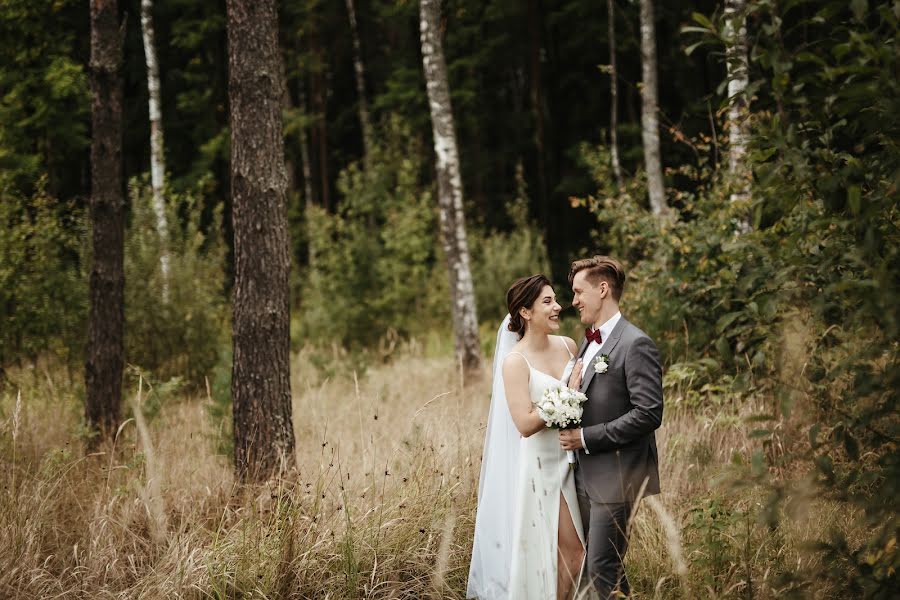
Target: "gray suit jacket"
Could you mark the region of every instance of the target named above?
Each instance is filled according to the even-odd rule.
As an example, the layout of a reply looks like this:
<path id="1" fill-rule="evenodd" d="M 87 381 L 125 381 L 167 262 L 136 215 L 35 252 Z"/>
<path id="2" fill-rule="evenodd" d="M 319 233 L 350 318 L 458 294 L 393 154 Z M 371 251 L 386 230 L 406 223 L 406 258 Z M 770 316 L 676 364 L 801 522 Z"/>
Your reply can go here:
<path id="1" fill-rule="evenodd" d="M 587 395 L 582 420 L 584 439 L 588 452 L 578 452 L 579 469 L 575 476 L 579 490 L 593 502 L 602 503 L 630 502 L 635 500 L 646 480 L 643 496 L 659 494 L 658 456 L 654 431 L 661 425 L 663 411 L 662 374 L 658 351 L 650 337 L 622 317 L 618 322 L 596 356 L 607 353 L 610 365 L 605 373 L 596 373 L 593 359 L 586 370 L 580 390 Z M 585 339 L 579 351 L 579 356 L 583 355 L 588 345 Z"/>

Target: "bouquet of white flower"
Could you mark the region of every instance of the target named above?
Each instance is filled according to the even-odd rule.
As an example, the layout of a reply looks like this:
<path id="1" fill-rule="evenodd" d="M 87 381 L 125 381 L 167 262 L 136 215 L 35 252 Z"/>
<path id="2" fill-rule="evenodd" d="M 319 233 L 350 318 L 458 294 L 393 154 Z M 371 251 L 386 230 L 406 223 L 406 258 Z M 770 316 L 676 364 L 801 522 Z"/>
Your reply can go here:
<path id="1" fill-rule="evenodd" d="M 586 395 L 561 384 L 546 388 L 540 400 L 534 403 L 538 414 L 548 427 L 556 429 L 568 429 L 580 424 L 583 412 L 582 404 L 587 401 Z M 567 451 L 567 459 L 571 469 L 575 462 L 575 456 L 573 451 Z"/>

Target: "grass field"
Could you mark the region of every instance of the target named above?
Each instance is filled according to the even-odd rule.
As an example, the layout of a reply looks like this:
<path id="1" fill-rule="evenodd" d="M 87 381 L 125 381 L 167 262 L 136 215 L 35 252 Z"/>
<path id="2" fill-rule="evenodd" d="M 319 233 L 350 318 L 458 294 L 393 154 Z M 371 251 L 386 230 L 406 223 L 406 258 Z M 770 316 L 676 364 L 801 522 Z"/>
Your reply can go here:
<path id="1" fill-rule="evenodd" d="M 279 481 L 253 488 L 236 487 L 228 457 L 217 453 L 223 435 L 210 415 L 208 395 L 126 390 L 128 404 L 140 402 L 143 409 L 123 425 L 115 443 L 86 456 L 81 428 L 81 378 L 49 363 L 11 370 L 0 400 L 0 598 L 463 598 L 471 544 L 482 441 L 490 388 L 488 379 L 465 382 L 450 358 L 425 358 L 414 345 L 398 352 L 390 363 L 367 369 L 362 377 L 349 369 L 324 379 L 303 352 L 294 357 L 293 380 L 297 470 Z M 774 531 L 759 522 L 764 499 L 754 488 L 735 486 L 732 464 L 749 462 L 753 445 L 745 417 L 762 410 L 762 399 L 737 402 L 710 394 L 708 408 L 688 408 L 676 387 L 668 388 L 666 412 L 659 436 L 663 495 L 642 503 L 632 523 L 632 543 L 626 563 L 636 598 L 778 598 L 788 591 L 780 575 L 809 566 L 803 542 L 828 526 L 848 527 L 851 519 L 828 504 L 799 494 L 796 513 Z M 832 597 L 831 589 L 804 590 L 805 597 Z"/>

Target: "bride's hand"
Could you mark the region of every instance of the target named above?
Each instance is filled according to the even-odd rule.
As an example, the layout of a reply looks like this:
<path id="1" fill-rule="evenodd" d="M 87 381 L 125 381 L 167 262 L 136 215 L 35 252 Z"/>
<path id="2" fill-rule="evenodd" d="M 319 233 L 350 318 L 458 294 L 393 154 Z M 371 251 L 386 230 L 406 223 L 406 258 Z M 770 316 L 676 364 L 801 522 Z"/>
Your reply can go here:
<path id="1" fill-rule="evenodd" d="M 582 360 L 580 357 L 575 363 L 567 385 L 570 389 L 579 390 L 581 386 L 582 374 L 583 370 L 582 365 Z"/>

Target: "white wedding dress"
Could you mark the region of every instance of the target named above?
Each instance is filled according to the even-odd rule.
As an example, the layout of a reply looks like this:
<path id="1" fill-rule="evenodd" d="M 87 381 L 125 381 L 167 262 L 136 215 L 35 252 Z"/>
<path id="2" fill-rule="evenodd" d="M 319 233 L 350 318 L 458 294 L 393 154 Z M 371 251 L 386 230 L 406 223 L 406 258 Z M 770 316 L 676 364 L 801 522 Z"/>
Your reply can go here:
<path id="1" fill-rule="evenodd" d="M 518 487 L 514 512 L 513 551 L 510 578 L 511 598 L 526 600 L 556 600 L 558 556 L 558 527 L 561 495 L 564 499 L 583 547 L 585 543 L 574 483 L 574 472 L 568 465 L 565 451 L 561 449 L 557 429 L 544 429 L 520 441 Z M 574 356 L 567 365 L 560 379 L 529 366 L 530 373 L 529 390 L 533 402 L 539 400 L 547 388 L 567 381 L 574 365 Z"/>
<path id="2" fill-rule="evenodd" d="M 503 386 L 501 365 L 517 339 L 505 330 L 508 316 L 498 332 L 494 361 L 494 383 L 482 465 L 473 549 L 466 597 L 482 600 L 556 600 L 560 498 L 564 498 L 581 543 L 585 543 L 574 483 L 574 471 L 570 469 L 555 429 L 545 429 L 526 438 L 521 437 L 510 416 Z M 523 355 L 529 367 L 529 389 L 532 400 L 540 399 L 547 388 L 567 381 L 574 365 L 574 356 L 568 362 L 560 379 L 533 368 Z M 576 590 L 580 583 L 580 572 L 576 577 Z"/>

